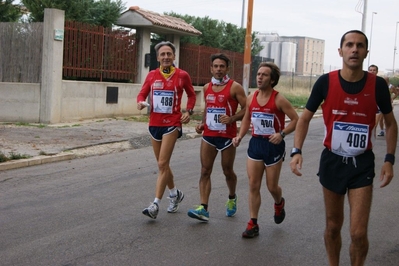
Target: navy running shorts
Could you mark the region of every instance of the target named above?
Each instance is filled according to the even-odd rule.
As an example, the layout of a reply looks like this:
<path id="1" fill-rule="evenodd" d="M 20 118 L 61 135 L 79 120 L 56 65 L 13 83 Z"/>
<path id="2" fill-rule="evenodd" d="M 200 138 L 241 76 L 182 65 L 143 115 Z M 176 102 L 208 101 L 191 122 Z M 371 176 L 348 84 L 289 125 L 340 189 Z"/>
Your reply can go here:
<path id="1" fill-rule="evenodd" d="M 150 134 L 154 140 L 158 141 L 162 141 L 162 137 L 165 135 L 169 134 L 176 130 L 180 131 L 179 132 L 178 138 L 181 138 L 182 136 L 182 128 L 180 127 L 175 126 L 161 127 L 153 126 L 149 126 L 149 130 Z"/>
<path id="2" fill-rule="evenodd" d="M 252 136 L 250 140 L 247 152 L 248 158 L 255 161 L 263 161 L 265 166 L 270 166 L 278 163 L 281 159 L 284 160 L 285 154 L 285 142 L 283 139 L 278 145 L 270 143 L 268 138 L 258 137 Z"/>
<path id="3" fill-rule="evenodd" d="M 367 150 L 366 152 L 355 157 L 344 157 L 333 153 L 326 148 L 325 148 L 321 155 L 318 174 L 321 185 L 327 189 L 341 195 L 345 195 L 348 189 L 354 189 L 372 185 L 375 174 L 375 157 L 372 150 Z"/>
<path id="4" fill-rule="evenodd" d="M 215 137 L 203 136 L 203 141 L 214 147 L 219 151 L 222 151 L 232 145 L 232 140 L 231 138 L 219 137 Z"/>

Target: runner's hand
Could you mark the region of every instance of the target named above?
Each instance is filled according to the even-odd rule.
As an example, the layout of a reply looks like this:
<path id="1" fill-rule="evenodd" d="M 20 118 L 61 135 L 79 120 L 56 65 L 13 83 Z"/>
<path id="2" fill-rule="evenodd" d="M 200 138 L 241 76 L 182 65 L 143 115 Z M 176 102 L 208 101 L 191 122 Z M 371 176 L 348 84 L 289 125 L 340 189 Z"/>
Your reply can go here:
<path id="1" fill-rule="evenodd" d="M 393 172 L 393 166 L 391 163 L 387 162 L 385 162 L 382 167 L 380 177 L 380 181 L 382 182 L 380 186 L 380 188 L 382 188 L 388 185 L 391 181 L 394 175 Z"/>
<path id="2" fill-rule="evenodd" d="M 295 154 L 292 158 L 291 163 L 290 161 L 290 166 L 291 170 L 294 174 L 298 176 L 302 176 L 302 174 L 299 170 L 303 167 L 302 166 L 303 159 L 301 154 Z"/>

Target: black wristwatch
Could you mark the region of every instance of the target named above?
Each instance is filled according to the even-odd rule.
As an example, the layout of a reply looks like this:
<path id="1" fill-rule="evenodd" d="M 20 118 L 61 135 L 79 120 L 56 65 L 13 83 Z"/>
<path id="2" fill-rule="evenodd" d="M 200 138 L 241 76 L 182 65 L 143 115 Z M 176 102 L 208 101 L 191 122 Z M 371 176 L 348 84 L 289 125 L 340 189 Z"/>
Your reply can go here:
<path id="1" fill-rule="evenodd" d="M 284 139 L 286 135 L 284 131 L 280 131 L 280 133 L 283 139 Z"/>
<path id="2" fill-rule="evenodd" d="M 193 115 L 194 112 L 193 109 L 189 109 L 186 111 L 190 114 L 188 115 Z"/>
<path id="3" fill-rule="evenodd" d="M 297 154 L 302 154 L 302 153 L 301 149 L 297 148 L 292 148 L 291 154 L 290 157 L 292 157 Z"/>

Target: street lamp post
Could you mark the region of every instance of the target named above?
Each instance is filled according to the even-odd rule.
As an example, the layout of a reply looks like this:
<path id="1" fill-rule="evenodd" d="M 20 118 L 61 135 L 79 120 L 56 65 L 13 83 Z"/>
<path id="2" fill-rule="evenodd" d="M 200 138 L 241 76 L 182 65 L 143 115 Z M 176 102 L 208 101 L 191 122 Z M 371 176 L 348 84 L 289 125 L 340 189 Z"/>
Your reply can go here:
<path id="1" fill-rule="evenodd" d="M 370 37 L 369 49 L 368 58 L 368 64 L 367 68 L 368 67 L 370 66 L 371 50 L 372 39 L 373 23 L 373 18 L 374 14 L 377 14 L 377 12 L 372 12 L 371 26 Z"/>
<path id="2" fill-rule="evenodd" d="M 243 0 L 242 7 L 242 11 L 241 24 L 241 28 L 244 28 L 244 19 L 245 5 L 245 0 Z"/>
<path id="3" fill-rule="evenodd" d="M 395 72 L 395 63 L 396 49 L 396 45 L 397 33 L 397 29 L 399 22 L 399 20 L 397 23 L 396 21 L 395 36 L 394 50 L 393 59 L 393 63 L 392 76 L 394 76 Z"/>

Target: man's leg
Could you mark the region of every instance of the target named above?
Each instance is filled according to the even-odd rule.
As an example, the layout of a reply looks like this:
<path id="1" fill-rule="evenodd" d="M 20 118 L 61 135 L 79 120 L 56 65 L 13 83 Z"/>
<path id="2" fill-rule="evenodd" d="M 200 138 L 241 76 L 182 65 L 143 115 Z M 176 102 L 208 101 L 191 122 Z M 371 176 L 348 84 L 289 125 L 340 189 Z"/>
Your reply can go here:
<path id="1" fill-rule="evenodd" d="M 368 252 L 369 244 L 367 235 L 369 216 L 371 207 L 372 197 L 372 185 L 364 187 L 350 190 L 349 189 L 348 196 L 350 208 L 350 230 L 351 240 L 350 251 L 351 265 L 359 266 L 364 264 Z"/>
<path id="2" fill-rule="evenodd" d="M 227 185 L 229 190 L 229 196 L 234 196 L 236 192 L 237 178 L 237 177 L 233 169 L 234 161 L 235 161 L 236 149 L 232 144 L 228 148 L 224 149 L 221 153 L 221 161 L 223 172 L 225 176 Z"/>
<path id="3" fill-rule="evenodd" d="M 377 135 L 377 129 L 379 125 L 381 117 L 382 117 L 382 113 L 380 112 L 376 114 L 376 119 L 374 129 L 373 128 L 374 133 L 374 137 L 378 136 Z"/>
<path id="4" fill-rule="evenodd" d="M 286 214 L 285 209 L 285 200 L 282 196 L 282 190 L 280 186 L 279 185 L 279 181 L 282 164 L 283 160 L 281 159 L 279 162 L 271 166 L 266 167 L 266 184 L 268 189 L 274 200 L 274 220 L 276 224 L 279 224 L 283 222 L 285 218 Z"/>
<path id="5" fill-rule="evenodd" d="M 237 180 L 237 176 L 234 171 L 233 168 L 235 157 L 236 152 L 236 148 L 232 145 L 221 151 L 221 162 L 223 171 L 229 191 L 228 199 L 226 203 L 226 216 L 231 217 L 235 216 L 237 209 L 237 197 L 236 192 Z"/>
<path id="6" fill-rule="evenodd" d="M 327 189 L 323 187 L 323 192 L 325 205 L 326 221 L 326 226 L 324 236 L 325 245 L 328 258 L 330 266 L 339 266 L 340 252 L 342 244 L 341 233 L 341 229 L 343 224 L 344 216 L 344 202 L 345 196 L 338 194 Z"/>
<path id="7" fill-rule="evenodd" d="M 257 222 L 258 218 L 258 213 L 260 208 L 261 202 L 261 195 L 260 191 L 262 179 L 265 168 L 263 161 L 255 161 L 248 158 L 247 161 L 247 170 L 249 181 L 249 203 L 250 219 L 245 230 L 242 234 L 242 237 L 247 238 L 251 238 L 255 237 L 259 235 L 259 227 Z"/>
<path id="8" fill-rule="evenodd" d="M 211 179 L 210 179 L 213 167 L 214 162 L 218 152 L 215 147 L 202 140 L 201 145 L 200 157 L 201 159 L 201 174 L 199 182 L 200 198 L 201 204 L 205 204 L 208 205 L 209 198 L 211 191 Z"/>
<path id="9" fill-rule="evenodd" d="M 266 183 L 267 187 L 273 198 L 276 204 L 280 203 L 282 199 L 282 190 L 280 186 L 278 185 L 279 183 L 279 179 L 283 160 L 280 160 L 277 164 L 270 166 L 266 167 Z"/>
<path id="10" fill-rule="evenodd" d="M 379 136 L 383 136 L 385 135 L 384 126 L 384 120 L 383 115 L 381 112 L 380 115 L 381 116 L 379 122 L 380 131 Z"/>
<path id="11" fill-rule="evenodd" d="M 164 135 L 161 142 L 156 141 L 152 139 L 153 148 L 157 161 L 159 170 L 156 188 L 156 198 L 162 199 L 166 187 L 167 185 L 170 189 L 174 188 L 173 174 L 170 168 L 170 161 L 179 132 L 176 130 L 171 133 Z"/>
<path id="12" fill-rule="evenodd" d="M 247 170 L 249 181 L 249 204 L 250 218 L 252 219 L 253 218 L 257 219 L 258 218 L 258 214 L 261 203 L 261 195 L 260 191 L 263 174 L 265 170 L 265 167 L 263 161 L 256 161 L 249 159 L 247 159 Z"/>

